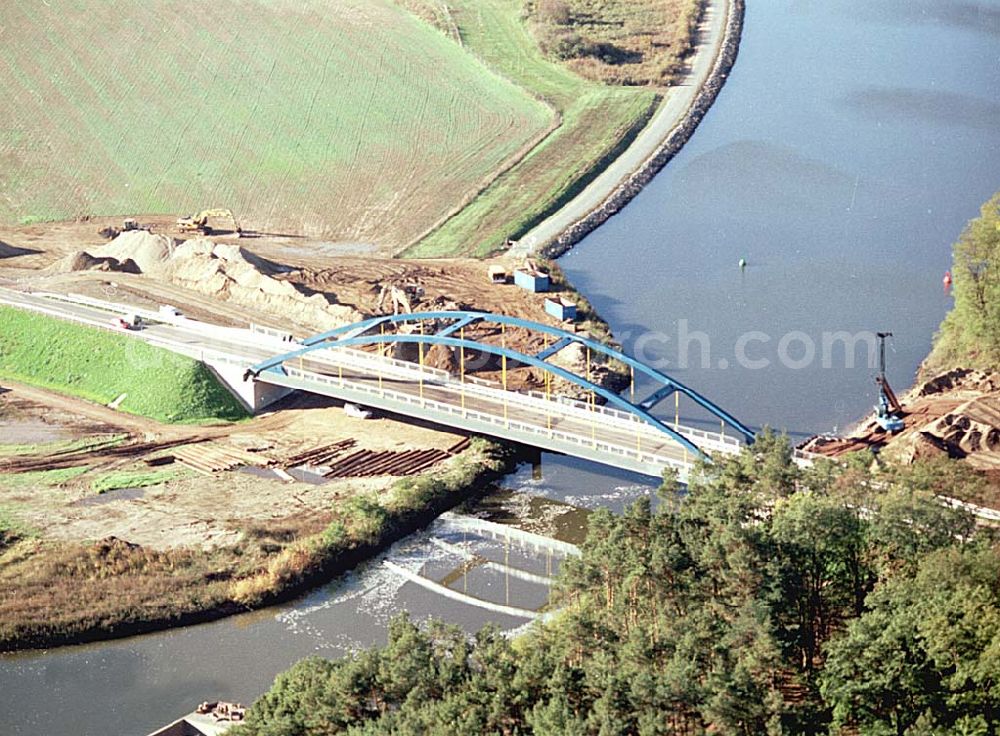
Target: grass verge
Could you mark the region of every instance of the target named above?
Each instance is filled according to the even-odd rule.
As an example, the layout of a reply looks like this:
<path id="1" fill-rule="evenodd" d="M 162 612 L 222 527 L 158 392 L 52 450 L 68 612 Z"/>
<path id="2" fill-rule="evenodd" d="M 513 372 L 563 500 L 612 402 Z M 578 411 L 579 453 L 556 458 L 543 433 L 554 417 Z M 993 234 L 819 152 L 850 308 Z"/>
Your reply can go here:
<path id="1" fill-rule="evenodd" d="M 45 454 L 50 455 L 107 449 L 119 446 L 125 442 L 129 435 L 115 434 L 113 435 L 90 436 L 76 439 L 58 441 L 46 443 L 22 444 L 10 444 L 0 445 L 0 457 L 15 457 L 19 456 Z"/>
<path id="2" fill-rule="evenodd" d="M 448 5 L 466 48 L 479 56 L 486 64 L 553 107 L 561 116 L 561 125 L 523 159 L 491 183 L 471 203 L 402 253 L 406 257 L 430 257 L 469 254 L 484 256 L 500 249 L 508 238 L 516 239 L 574 197 L 629 145 L 654 112 L 660 97 L 650 89 L 612 87 L 583 79 L 563 67 L 545 59 L 523 22 L 519 0 L 456 0 Z"/>
<path id="3" fill-rule="evenodd" d="M 54 487 L 67 482 L 88 471 L 90 466 L 78 466 L 72 467 L 27 472 L 16 474 L 7 474 L 0 476 L 0 488 L 9 489 L 21 489 Z"/>
<path id="4" fill-rule="evenodd" d="M 163 470 L 161 471 L 125 471 L 108 473 L 92 481 L 90 486 L 92 491 L 101 494 L 114 490 L 118 490 L 134 488 L 143 488 L 164 483 L 177 477 L 179 472 L 172 470 Z"/>
<path id="5" fill-rule="evenodd" d="M 0 307 L 0 377 L 35 385 L 104 404 L 111 402 L 123 393 L 126 397 L 118 409 L 169 423 L 190 423 L 214 420 L 237 420 L 247 417 L 244 409 L 203 364 L 129 337 L 7 307 Z"/>

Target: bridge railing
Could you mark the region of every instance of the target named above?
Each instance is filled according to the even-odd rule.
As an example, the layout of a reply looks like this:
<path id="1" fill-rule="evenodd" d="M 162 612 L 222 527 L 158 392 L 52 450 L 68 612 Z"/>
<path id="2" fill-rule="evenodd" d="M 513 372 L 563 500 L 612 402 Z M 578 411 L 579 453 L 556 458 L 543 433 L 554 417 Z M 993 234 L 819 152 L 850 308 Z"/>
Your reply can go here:
<path id="1" fill-rule="evenodd" d="M 376 366 L 376 371 L 381 367 L 395 370 L 398 374 L 402 374 L 408 377 L 423 377 L 427 380 L 447 382 L 452 376 L 446 371 L 416 364 L 411 362 L 380 355 L 353 348 L 331 348 L 318 350 L 310 354 L 310 358 L 317 356 L 333 364 L 355 367 L 359 364 L 370 364 Z"/>
<path id="2" fill-rule="evenodd" d="M 568 406 L 591 415 L 597 414 L 606 419 L 633 428 L 637 426 L 650 426 L 638 416 L 607 406 L 595 405 L 566 396 L 549 397 L 537 391 L 530 391 L 523 394 L 542 401 L 554 401 L 564 406 Z M 705 449 L 732 453 L 739 452 L 744 445 L 737 437 L 695 428 L 685 425 L 672 422 L 665 422 L 673 425 L 675 429 Z"/>
<path id="3" fill-rule="evenodd" d="M 585 447 L 595 452 L 601 452 L 633 460 L 640 464 L 663 467 L 670 466 L 686 474 L 690 464 L 682 460 L 612 443 L 589 436 L 580 435 L 479 411 L 465 407 L 392 390 L 355 382 L 286 366 L 284 373 L 291 378 L 310 383 L 324 384 L 366 394 L 403 405 L 408 405 L 485 424 L 504 428 L 505 434 L 513 432 L 548 438 L 553 441 Z"/>
<path id="4" fill-rule="evenodd" d="M 446 371 L 374 354 L 351 348 L 332 348 L 317 351 L 310 356 L 332 364 L 357 368 L 361 365 L 367 365 L 378 374 L 386 376 L 392 373 L 410 378 L 421 378 L 432 382 L 437 386 L 455 391 L 461 387 L 470 387 L 474 390 L 489 392 L 493 397 L 502 396 L 509 404 L 535 408 L 548 408 L 554 402 L 581 419 L 594 419 L 596 414 L 604 421 L 610 421 L 624 428 L 635 430 L 650 427 L 645 421 L 635 415 L 602 405 L 591 404 L 571 397 L 541 393 L 537 391 L 519 391 L 505 390 L 496 382 L 468 376 L 461 380 Z M 735 436 L 695 428 L 675 423 L 675 429 L 706 451 L 737 454 L 745 444 Z M 394 370 L 384 371 L 386 367 Z"/>

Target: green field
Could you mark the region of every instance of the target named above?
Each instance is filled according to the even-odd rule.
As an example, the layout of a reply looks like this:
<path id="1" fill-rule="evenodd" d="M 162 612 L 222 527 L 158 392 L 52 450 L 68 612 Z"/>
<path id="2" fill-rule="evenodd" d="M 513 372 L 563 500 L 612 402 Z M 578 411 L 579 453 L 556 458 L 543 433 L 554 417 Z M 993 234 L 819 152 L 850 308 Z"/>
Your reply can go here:
<path id="1" fill-rule="evenodd" d="M 391 248 L 411 242 L 482 188 L 495 172 L 522 153 L 550 127 L 555 113 L 521 88 L 493 72 L 445 34 L 388 0 L 259 0 L 204 3 L 187 0 L 111 3 L 101 0 L 54 0 L 42 4 L 0 4 L 0 85 L 6 96 L 0 111 L 0 221 L 24 223 L 93 214 L 183 213 L 209 206 L 231 207 L 248 227 L 263 231 L 303 233 L 332 240 L 376 242 Z"/>
<path id="2" fill-rule="evenodd" d="M 609 86 L 583 79 L 562 66 L 546 60 L 522 20 L 521 0 L 448 0 L 452 20 L 457 24 L 465 47 L 482 59 L 486 64 L 559 111 L 561 125 L 520 162 L 506 172 L 469 205 L 402 255 L 414 257 L 467 254 L 484 255 L 501 247 L 507 238 L 516 239 L 583 189 L 600 172 L 604 165 L 631 141 L 651 115 L 658 100 L 656 93 L 648 89 Z"/>
<path id="3" fill-rule="evenodd" d="M 651 115 L 659 96 L 649 88 L 611 86 L 585 79 L 544 57 L 525 23 L 523 0 L 305 0 L 301 2 L 224 0 L 208 5 L 185 0 L 116 5 L 99 0 L 57 0 L 34 7 L 9 2 L 0 6 L 0 82 L 9 102 L 0 109 L 0 222 L 24 224 L 87 215 L 181 214 L 208 206 L 232 208 L 245 227 L 268 233 L 302 234 L 333 241 L 375 243 L 388 252 L 420 257 L 489 253 L 521 235 L 580 191 L 631 141 Z"/>
<path id="4" fill-rule="evenodd" d="M 0 307 L 0 377 L 40 386 L 101 403 L 109 403 L 122 394 L 128 394 L 118 409 L 162 421 L 182 423 L 215 420 L 236 420 L 246 416 L 244 409 L 202 363 L 149 345 L 125 335 L 116 334 L 6 307 Z"/>
<path id="5" fill-rule="evenodd" d="M 136 470 L 134 471 L 120 471 L 105 474 L 93 480 L 90 485 L 91 490 L 99 494 L 114 490 L 141 488 L 158 485 L 177 478 L 180 474 L 175 470 Z"/>

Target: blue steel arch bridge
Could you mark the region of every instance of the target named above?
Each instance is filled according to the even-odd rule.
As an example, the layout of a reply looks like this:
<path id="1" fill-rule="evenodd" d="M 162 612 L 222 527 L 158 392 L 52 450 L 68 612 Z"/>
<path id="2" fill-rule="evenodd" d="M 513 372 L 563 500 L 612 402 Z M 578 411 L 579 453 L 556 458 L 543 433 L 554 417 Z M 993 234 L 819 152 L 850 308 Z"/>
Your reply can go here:
<path id="1" fill-rule="evenodd" d="M 586 335 L 510 316 L 474 311 L 432 311 L 380 316 L 318 334 L 298 342 L 292 350 L 256 363 L 246 371 L 243 379 L 312 392 L 454 428 L 494 436 L 644 474 L 657 476 L 667 467 L 675 468 L 683 481 L 696 460 L 715 452 L 734 453 L 755 438 L 752 430 L 714 402 L 674 378 Z M 591 356 L 598 360 L 613 359 L 626 366 L 631 376 L 631 387 L 625 396 L 596 383 L 590 372 Z M 508 385 L 508 370 L 516 366 L 532 366 L 544 375 L 546 391 L 512 391 Z M 681 425 L 679 413 L 681 399 L 694 404 L 719 422 L 718 433 Z M 506 345 L 506 329 L 525 329 L 543 337 L 545 349 L 530 355 Z M 466 371 L 467 356 L 492 356 L 500 365 L 500 381 L 483 381 Z M 429 367 L 424 358 L 433 346 L 443 346 L 457 353 L 457 370 L 446 371 Z M 551 360 L 557 353 L 575 343 L 583 347 L 587 356 L 586 369 L 579 372 Z M 551 391 L 552 379 L 557 378 L 577 387 L 586 400 L 571 399 Z M 394 360 L 384 354 L 399 346 L 416 346 L 417 362 Z M 675 399 L 674 421 L 658 418 L 651 411 L 668 398 Z M 640 399 L 636 394 L 637 380 L 654 388 Z M 482 338 L 484 331 L 500 340 Z"/>

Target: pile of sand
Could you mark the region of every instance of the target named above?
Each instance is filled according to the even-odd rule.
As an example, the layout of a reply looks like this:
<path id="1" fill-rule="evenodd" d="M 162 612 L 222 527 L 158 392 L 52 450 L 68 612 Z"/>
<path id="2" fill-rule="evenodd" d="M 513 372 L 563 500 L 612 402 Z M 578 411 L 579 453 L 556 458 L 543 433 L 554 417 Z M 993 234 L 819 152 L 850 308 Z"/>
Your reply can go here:
<path id="1" fill-rule="evenodd" d="M 106 246 L 90 249 L 90 254 L 98 257 L 113 258 L 120 262 L 130 259 L 137 264 L 143 274 L 155 274 L 158 268 L 172 257 L 176 249 L 173 239 L 161 234 L 155 234 L 142 230 L 136 230 L 120 234 Z"/>
<path id="2" fill-rule="evenodd" d="M 120 272 L 137 274 L 142 272 L 133 260 L 126 258 L 123 262 L 111 257 L 97 257 L 83 251 L 79 251 L 68 255 L 45 269 L 45 273 L 69 273 L 81 271 L 91 271 Z"/>
<path id="3" fill-rule="evenodd" d="M 955 458 L 962 458 L 966 456 L 962 451 L 929 432 L 921 431 L 908 434 L 895 440 L 884 450 L 884 454 L 895 461 L 908 465 L 922 459 L 928 459 L 940 456 L 947 456 Z"/>
<path id="4" fill-rule="evenodd" d="M 425 365 L 436 369 L 443 370 L 455 375 L 459 374 L 461 370 L 461 363 L 458 349 L 443 345 L 431 345 L 425 347 L 425 355 L 424 357 Z"/>
<path id="5" fill-rule="evenodd" d="M 341 305 L 321 293 L 304 293 L 291 283 L 273 277 L 278 268 L 236 246 L 225 244 L 216 244 L 206 239 L 188 240 L 178 246 L 169 258 L 161 262 L 149 273 L 174 284 L 319 329 L 327 329 L 364 319 L 364 315 L 351 307 Z"/>
<path id="6" fill-rule="evenodd" d="M 363 314 L 352 308 L 337 303 L 324 294 L 302 292 L 289 282 L 274 277 L 281 268 L 233 245 L 217 244 L 203 238 L 176 243 L 169 237 L 144 231 L 131 231 L 120 235 L 107 245 L 64 258 L 56 267 L 63 272 L 107 268 L 114 270 L 134 269 L 153 278 L 319 330 L 351 323 L 364 318 Z"/>

